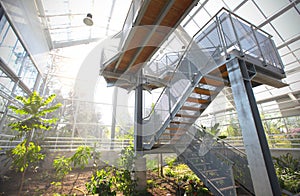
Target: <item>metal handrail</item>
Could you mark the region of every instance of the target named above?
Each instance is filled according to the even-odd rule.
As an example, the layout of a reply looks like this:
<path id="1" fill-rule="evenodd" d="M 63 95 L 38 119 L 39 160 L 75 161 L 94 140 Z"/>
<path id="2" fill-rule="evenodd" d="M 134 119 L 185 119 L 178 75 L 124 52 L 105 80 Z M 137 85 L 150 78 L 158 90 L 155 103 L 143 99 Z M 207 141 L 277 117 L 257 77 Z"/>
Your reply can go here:
<path id="1" fill-rule="evenodd" d="M 42 147 L 45 149 L 53 149 L 58 150 L 63 147 L 63 150 L 73 150 L 77 147 L 81 145 L 87 145 L 91 147 L 94 147 L 95 142 L 97 144 L 96 148 L 105 149 L 109 149 L 113 143 L 115 149 L 119 149 L 129 145 L 132 141 L 133 140 L 125 139 L 115 139 L 111 140 L 111 139 L 95 138 L 91 138 L 69 137 L 45 137 L 43 141 L 42 142 Z M 0 134 L 0 146 L 2 150 L 14 148 L 19 142 L 22 142 L 20 140 L 16 141 L 11 141 L 11 139 L 15 136 L 3 134 Z M 8 143 L 12 145 L 7 145 L 3 146 L 2 143 L 8 144 Z"/>

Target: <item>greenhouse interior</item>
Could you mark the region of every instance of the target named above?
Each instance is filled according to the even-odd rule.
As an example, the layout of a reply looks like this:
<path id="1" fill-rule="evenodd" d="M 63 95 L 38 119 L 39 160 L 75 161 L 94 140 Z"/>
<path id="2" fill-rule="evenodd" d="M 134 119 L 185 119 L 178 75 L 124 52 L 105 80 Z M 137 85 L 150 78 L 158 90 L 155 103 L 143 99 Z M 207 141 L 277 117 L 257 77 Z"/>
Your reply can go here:
<path id="1" fill-rule="evenodd" d="M 179 195 L 259 195 L 300 195 L 300 0 L 100 0 L 0 0 L 0 195 Z"/>

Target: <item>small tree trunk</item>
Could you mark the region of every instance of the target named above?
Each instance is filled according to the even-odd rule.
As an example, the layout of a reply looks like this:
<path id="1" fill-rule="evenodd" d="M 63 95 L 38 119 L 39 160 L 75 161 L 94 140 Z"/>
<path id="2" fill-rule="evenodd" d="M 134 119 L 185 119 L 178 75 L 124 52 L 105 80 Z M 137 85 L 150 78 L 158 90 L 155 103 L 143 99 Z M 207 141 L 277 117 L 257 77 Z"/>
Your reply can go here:
<path id="1" fill-rule="evenodd" d="M 70 196 L 71 194 L 78 179 L 81 173 L 82 172 L 78 172 L 77 175 L 77 176 L 74 182 L 73 182 L 71 190 L 69 192 Z"/>
<path id="2" fill-rule="evenodd" d="M 64 177 L 63 175 L 61 182 L 61 194 L 63 194 L 63 187 Z"/>
<path id="3" fill-rule="evenodd" d="M 22 172 L 21 182 L 18 194 L 18 196 L 20 196 L 22 191 L 25 177 L 25 173 L 26 169 Z"/>
<path id="4" fill-rule="evenodd" d="M 26 148 L 24 157 L 23 161 L 24 171 L 22 173 L 21 182 L 18 194 L 18 196 L 20 196 L 22 191 L 25 177 L 25 175 L 27 168 L 26 169 L 25 165 L 27 161 L 28 145 L 29 145 L 27 141 L 26 140 L 25 148 L 25 150 Z"/>

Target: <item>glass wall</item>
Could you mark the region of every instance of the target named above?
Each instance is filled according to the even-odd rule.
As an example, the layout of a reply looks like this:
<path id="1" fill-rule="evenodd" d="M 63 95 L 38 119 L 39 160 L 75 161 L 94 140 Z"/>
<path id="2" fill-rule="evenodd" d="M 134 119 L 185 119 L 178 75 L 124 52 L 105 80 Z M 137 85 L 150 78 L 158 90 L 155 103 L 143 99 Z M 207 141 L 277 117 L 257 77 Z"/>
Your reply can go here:
<path id="1" fill-rule="evenodd" d="M 9 111 L 7 107 L 12 103 L 16 103 L 15 96 L 18 95 L 25 96 L 29 94 L 34 90 L 39 90 L 36 84 L 37 82 L 37 78 L 40 78 L 40 74 L 29 54 L 14 30 L 14 28 L 10 24 L 2 9 L 0 11 L 0 67 L 0 139 L 3 134 L 9 134 L 9 129 L 6 125 L 10 120 L 15 118 Z M 0 5 L 0 10 L 2 8 Z"/>

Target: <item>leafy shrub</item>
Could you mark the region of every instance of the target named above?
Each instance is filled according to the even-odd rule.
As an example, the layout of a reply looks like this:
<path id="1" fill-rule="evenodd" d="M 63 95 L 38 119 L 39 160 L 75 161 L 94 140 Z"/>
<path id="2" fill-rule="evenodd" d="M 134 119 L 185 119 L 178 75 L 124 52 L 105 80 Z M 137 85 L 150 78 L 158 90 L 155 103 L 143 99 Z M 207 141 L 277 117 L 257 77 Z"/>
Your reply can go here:
<path id="1" fill-rule="evenodd" d="M 56 173 L 56 177 L 60 180 L 62 181 L 60 183 L 61 187 L 61 192 L 63 189 L 63 182 L 65 177 L 72 169 L 70 158 L 68 158 L 63 156 L 59 156 L 55 158 L 53 162 L 53 166 L 55 169 Z"/>
<path id="2" fill-rule="evenodd" d="M 24 172 L 28 167 L 30 163 L 36 163 L 40 160 L 43 160 L 45 156 L 45 155 L 40 153 L 41 149 L 41 147 L 33 142 L 28 142 L 28 144 L 27 145 L 27 140 L 25 140 L 20 143 L 14 148 L 12 149 L 11 153 L 12 163 L 13 167 L 22 172 Z"/>
<path id="3" fill-rule="evenodd" d="M 79 166 L 82 170 L 88 163 L 90 158 L 92 157 L 91 152 L 91 148 L 87 146 L 79 146 L 76 150 L 76 152 L 70 157 L 70 161 L 73 163 L 74 167 L 78 167 Z"/>
<path id="4" fill-rule="evenodd" d="M 283 155 L 278 158 L 274 157 L 275 162 L 274 164 L 276 171 L 277 177 L 278 177 L 281 188 L 285 189 L 293 193 L 299 193 L 300 191 L 300 160 L 298 159 L 293 158 L 293 156 L 289 153 L 285 154 L 287 155 Z"/>
<path id="5" fill-rule="evenodd" d="M 92 175 L 90 182 L 86 183 L 86 187 L 89 193 L 102 195 L 105 196 L 112 196 L 116 195 L 116 192 L 113 190 L 112 189 L 114 181 L 115 181 L 114 177 L 115 176 L 111 174 L 114 173 L 114 169 L 109 167 L 105 167 L 107 168 L 96 171 L 96 173 Z"/>
<path id="6" fill-rule="evenodd" d="M 133 179 L 131 173 L 133 169 L 133 164 L 135 159 L 134 155 L 133 144 L 121 150 L 121 155 L 119 161 L 119 165 L 122 169 L 117 169 L 113 167 L 107 167 L 101 170 L 97 170 L 95 174 L 94 173 L 90 181 L 91 182 L 86 183 L 86 186 L 89 192 L 89 193 L 103 195 L 107 196 L 116 195 L 116 191 L 119 191 L 123 193 L 123 195 L 134 195 L 135 193 L 136 183 Z"/>

